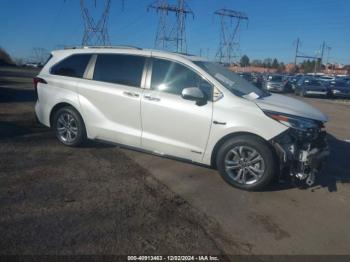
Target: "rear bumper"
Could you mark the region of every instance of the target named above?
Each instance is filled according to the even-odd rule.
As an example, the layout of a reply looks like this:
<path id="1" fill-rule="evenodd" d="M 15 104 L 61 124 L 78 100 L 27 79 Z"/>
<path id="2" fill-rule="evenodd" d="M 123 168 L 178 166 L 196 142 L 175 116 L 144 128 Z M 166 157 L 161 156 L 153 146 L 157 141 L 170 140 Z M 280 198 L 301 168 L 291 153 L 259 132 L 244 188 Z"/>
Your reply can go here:
<path id="1" fill-rule="evenodd" d="M 44 110 L 42 110 L 41 105 L 39 101 L 38 99 L 35 105 L 35 117 L 37 122 L 44 125 L 49 127 L 50 125 L 49 120 L 48 122 L 47 118 L 44 113 Z"/>

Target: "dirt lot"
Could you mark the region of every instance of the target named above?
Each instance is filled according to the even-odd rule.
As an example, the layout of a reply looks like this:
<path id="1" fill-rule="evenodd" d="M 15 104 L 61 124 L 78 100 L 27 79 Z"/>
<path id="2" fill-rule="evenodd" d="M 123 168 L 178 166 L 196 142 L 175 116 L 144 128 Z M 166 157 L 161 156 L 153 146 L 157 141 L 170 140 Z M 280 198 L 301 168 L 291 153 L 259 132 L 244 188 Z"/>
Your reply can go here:
<path id="1" fill-rule="evenodd" d="M 350 233 L 348 204 L 350 197 L 350 163 L 349 159 L 350 143 L 343 141 L 350 138 L 350 105 L 327 100 L 305 98 L 306 102 L 310 103 L 330 116 L 328 127 L 331 156 L 316 184 L 312 188 L 300 189 L 288 183 L 275 185 L 262 192 L 251 193 L 231 188 L 213 170 L 153 156 L 93 143 L 78 149 L 67 148 L 58 143 L 50 131 L 36 124 L 33 112 L 33 91 L 28 77 L 34 72 L 12 70 L 0 70 L 0 230 L 0 253 L 43 254 L 157 254 L 161 253 L 184 254 L 196 253 L 225 254 L 349 254 Z"/>
<path id="2" fill-rule="evenodd" d="M 33 112 L 33 92 L 29 78 L 35 71 L 19 72 L 13 69 L 0 69 L 0 214 L 0 254 L 157 254 L 200 254 L 204 252 L 212 254 L 221 254 L 225 244 L 221 243 L 224 239 L 217 224 L 192 207 L 183 199 L 158 182 L 154 177 L 115 147 L 92 143 L 83 148 L 73 149 L 61 145 L 49 130 L 36 124 Z"/>

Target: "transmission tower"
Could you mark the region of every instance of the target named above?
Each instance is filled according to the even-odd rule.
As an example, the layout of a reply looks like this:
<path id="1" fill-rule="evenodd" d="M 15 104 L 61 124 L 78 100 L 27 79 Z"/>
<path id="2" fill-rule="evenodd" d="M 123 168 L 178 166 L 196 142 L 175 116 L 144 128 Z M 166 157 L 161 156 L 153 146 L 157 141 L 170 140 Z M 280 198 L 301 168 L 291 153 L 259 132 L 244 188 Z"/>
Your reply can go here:
<path id="1" fill-rule="evenodd" d="M 300 52 L 300 42 L 301 42 L 299 38 L 297 38 L 296 45 L 295 57 L 294 61 L 294 65 L 296 68 L 297 64 L 297 59 L 299 58 L 310 59 L 315 61 L 315 66 L 314 73 L 315 73 L 321 69 L 324 58 L 324 54 L 326 49 L 329 50 L 330 47 L 327 45 L 325 41 L 323 41 L 321 48 L 321 49 L 316 51 L 314 56 L 306 55 Z M 328 62 L 328 57 L 327 59 L 327 64 Z"/>
<path id="2" fill-rule="evenodd" d="M 222 8 L 214 12 L 214 14 L 220 17 L 221 29 L 219 48 L 217 52 L 216 57 L 220 63 L 231 64 L 235 58 L 237 60 L 237 50 L 239 50 L 239 40 L 238 36 L 239 30 L 242 20 L 248 21 L 248 18 L 246 14 L 229 9 Z"/>
<path id="3" fill-rule="evenodd" d="M 83 20 L 84 24 L 84 33 L 82 43 L 83 46 L 95 45 L 97 46 L 102 45 L 100 46 L 110 45 L 110 41 L 108 31 L 108 23 L 109 13 L 111 5 L 111 0 L 99 0 L 99 2 L 104 1 L 104 9 L 100 18 L 96 22 L 91 13 L 86 5 L 85 0 L 80 0 L 80 6 Z M 95 8 L 96 6 L 96 0 L 95 1 Z"/>
<path id="4" fill-rule="evenodd" d="M 176 52 L 187 53 L 186 26 L 186 19 L 188 14 L 194 17 L 193 11 L 189 8 L 184 0 L 178 0 L 176 4 L 169 4 L 167 0 L 157 0 L 148 6 L 147 10 L 154 9 L 159 15 L 158 27 L 155 40 L 155 47 L 161 49 L 176 50 Z M 169 14 L 173 13 L 175 16 L 176 22 L 172 25 L 170 25 L 169 20 Z"/>

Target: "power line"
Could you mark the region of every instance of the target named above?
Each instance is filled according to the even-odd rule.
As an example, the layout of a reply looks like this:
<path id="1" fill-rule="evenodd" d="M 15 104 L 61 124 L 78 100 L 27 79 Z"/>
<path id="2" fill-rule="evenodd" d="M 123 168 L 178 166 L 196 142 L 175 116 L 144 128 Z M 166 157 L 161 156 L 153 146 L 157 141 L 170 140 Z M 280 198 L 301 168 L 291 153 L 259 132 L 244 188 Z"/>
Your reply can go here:
<path id="1" fill-rule="evenodd" d="M 221 28 L 219 48 L 217 52 L 216 57 L 220 63 L 224 63 L 231 64 L 235 58 L 237 61 L 237 55 L 239 48 L 239 43 L 238 34 L 242 19 L 248 21 L 248 16 L 244 13 L 228 9 L 223 8 L 218 10 L 213 13 L 220 17 Z"/>

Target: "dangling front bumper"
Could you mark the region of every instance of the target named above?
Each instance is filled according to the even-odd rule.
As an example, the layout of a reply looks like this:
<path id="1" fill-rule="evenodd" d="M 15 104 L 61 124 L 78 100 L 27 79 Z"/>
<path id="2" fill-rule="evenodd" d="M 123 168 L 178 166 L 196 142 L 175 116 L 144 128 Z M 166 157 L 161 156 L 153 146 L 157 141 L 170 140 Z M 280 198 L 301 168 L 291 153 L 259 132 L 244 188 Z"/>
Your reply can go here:
<path id="1" fill-rule="evenodd" d="M 311 134 L 306 134 L 290 129 L 272 140 L 271 141 L 272 146 L 274 147 L 278 156 L 281 170 L 287 169 L 291 176 L 303 181 L 310 186 L 314 184 L 315 180 L 315 176 L 321 169 L 329 154 L 328 145 L 326 139 L 326 132 L 321 129 L 315 131 Z"/>

